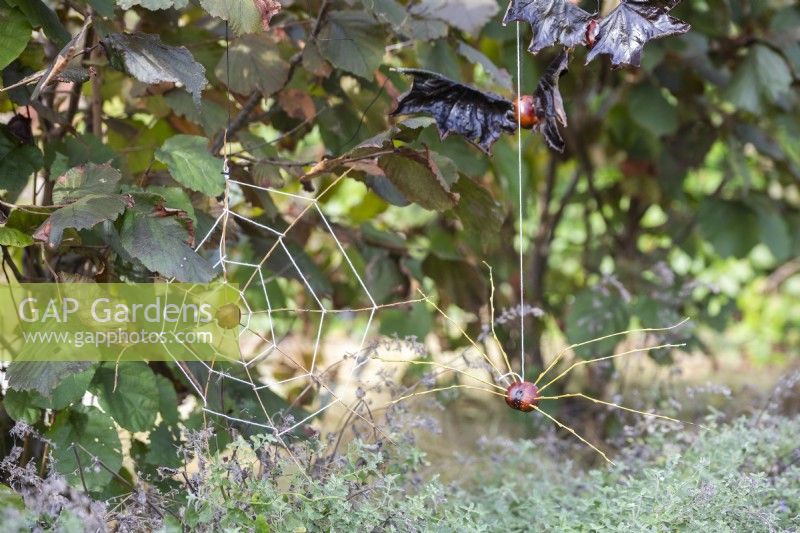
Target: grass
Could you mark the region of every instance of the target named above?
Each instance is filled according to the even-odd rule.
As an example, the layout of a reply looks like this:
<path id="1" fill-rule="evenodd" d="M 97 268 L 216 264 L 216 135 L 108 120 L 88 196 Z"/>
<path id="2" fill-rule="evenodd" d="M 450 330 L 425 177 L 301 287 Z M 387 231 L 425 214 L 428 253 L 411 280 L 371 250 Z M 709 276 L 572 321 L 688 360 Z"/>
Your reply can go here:
<path id="1" fill-rule="evenodd" d="M 206 454 L 203 434 L 189 440 L 187 451 L 199 460 L 197 471 L 188 478 L 190 489 L 177 492 L 147 490 L 133 495 L 125 505 L 103 509 L 107 523 L 124 531 L 143 527 L 180 532 L 180 521 L 202 531 L 345 531 L 357 530 L 448 531 L 791 531 L 800 527 L 800 420 L 768 415 L 744 418 L 725 424 L 710 423 L 708 430 L 689 431 L 653 421 L 628 430 L 614 468 L 588 469 L 565 458 L 563 442 L 552 435 L 536 440 L 483 439 L 477 454 L 458 458 L 463 470 L 457 484 L 422 475 L 427 469 L 425 456 L 409 440 L 396 437 L 397 446 L 353 441 L 339 453 L 331 455 L 331 445 L 315 439 L 296 446 L 293 460 L 279 453 L 271 438 L 240 439 L 222 454 Z M 67 489 L 52 476 L 36 490 L 24 490 L 26 507 L 11 494 L 4 494 L 4 531 L 27 531 L 37 525 L 67 531 L 81 531 L 88 520 L 97 520 L 98 509 L 73 494 L 58 506 L 40 497 L 57 487 L 61 492 Z"/>

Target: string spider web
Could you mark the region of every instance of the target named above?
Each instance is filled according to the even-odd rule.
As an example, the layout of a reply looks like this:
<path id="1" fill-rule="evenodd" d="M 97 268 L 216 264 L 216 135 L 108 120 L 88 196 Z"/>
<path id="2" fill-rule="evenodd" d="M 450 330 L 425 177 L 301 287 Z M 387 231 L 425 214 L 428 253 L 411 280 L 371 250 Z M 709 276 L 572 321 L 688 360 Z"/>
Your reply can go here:
<path id="1" fill-rule="evenodd" d="M 194 247 L 197 252 L 208 255 L 222 282 L 236 288 L 241 314 L 239 336 L 239 355 L 217 353 L 213 361 L 200 357 L 188 363 L 173 355 L 173 360 L 196 393 L 204 413 L 239 428 L 271 433 L 280 440 L 305 427 L 309 422 L 337 406 L 380 431 L 375 424 L 351 406 L 364 398 L 357 385 L 358 370 L 369 362 L 374 347 L 369 336 L 379 310 L 411 305 L 423 299 L 412 299 L 379 305 L 347 246 L 337 234 L 336 225 L 325 211 L 322 201 L 347 177 L 347 172 L 337 177 L 318 194 L 291 192 L 231 178 L 226 157 L 223 168 L 226 181 L 221 210 L 210 228 Z M 330 295 L 319 287 L 320 270 L 311 257 L 325 247 L 334 275 L 351 280 L 360 292 L 353 300 L 363 300 L 366 305 L 344 308 L 335 306 Z M 248 191 L 268 195 L 281 212 L 277 220 L 289 222 L 280 228 L 240 212 L 232 205 Z M 221 397 L 221 389 L 233 387 L 248 394 L 233 401 L 248 407 L 227 405 Z M 243 235 L 249 229 L 260 233 L 258 248 Z M 292 232 L 306 231 L 306 247 L 300 247 Z M 303 403 L 313 405 L 310 410 L 296 408 Z"/>
<path id="2" fill-rule="evenodd" d="M 539 406 L 538 402 L 576 398 L 637 414 L 678 423 L 685 422 L 663 415 L 637 410 L 576 392 L 546 396 L 541 393 L 581 366 L 658 349 L 680 348 L 680 344 L 660 344 L 577 361 L 552 378 L 567 354 L 577 348 L 631 333 L 653 333 L 674 330 L 686 322 L 663 328 L 646 328 L 620 332 L 568 346 L 558 352 L 533 382 L 525 382 L 525 318 L 532 310 L 524 305 L 524 275 L 519 276 L 520 307 L 510 313 L 519 319 L 520 369 L 516 372 L 495 331 L 494 282 L 489 266 L 491 315 L 488 330 L 476 341 L 420 288 L 418 298 L 379 305 L 365 280 L 365 274 L 352 257 L 323 206 L 323 200 L 351 171 L 343 172 L 318 194 L 291 192 L 231 178 L 226 156 L 221 170 L 226 179 L 221 212 L 195 248 L 200 254 L 216 239 L 214 265 L 224 282 L 235 279 L 240 283 L 237 289 L 242 313 L 239 337 L 240 352 L 236 358 L 220 354 L 220 361 L 199 359 L 190 365 L 173 358 L 202 403 L 204 413 L 240 427 L 270 432 L 280 441 L 335 406 L 343 407 L 349 418 L 357 417 L 382 434 L 354 377 L 360 368 L 372 361 L 387 365 L 398 363 L 429 368 L 432 372 L 383 407 L 389 408 L 414 397 L 457 389 L 469 389 L 504 398 L 508 404 L 513 386 L 532 384 L 538 395 L 531 408 L 611 462 L 602 450 Z M 379 355 L 368 338 L 380 309 L 406 307 L 416 303 L 429 304 L 469 345 L 449 361 L 415 358 L 396 359 Z M 335 273 L 354 279 L 366 305 L 340 309 L 313 278 L 314 262 L 307 257 L 322 248 L 322 239 L 339 259 Z M 267 223 L 231 207 L 231 203 L 247 191 L 268 195 L 273 203 L 283 210 L 277 220 L 288 221 L 284 228 Z M 267 243 L 255 257 L 245 257 L 239 245 L 228 243 L 233 234 L 249 226 L 267 235 Z M 522 157 L 522 127 L 518 124 L 517 189 L 519 193 L 519 270 L 524 273 Z M 239 387 L 252 396 L 249 408 L 226 410 L 222 387 Z M 316 250 L 299 249 L 292 237 L 304 220 L 316 217 L 305 242 L 317 245 Z M 348 341 L 332 349 L 326 340 L 334 321 L 342 321 Z M 309 347 L 298 341 L 303 328 L 292 328 L 298 318 L 316 320 Z M 517 26 L 517 97 L 521 96 L 521 39 L 519 22 Z M 315 391 L 310 410 L 291 411 L 311 391 Z M 439 386 L 439 379 L 447 374 L 470 381 Z M 292 294 L 290 301 L 276 306 L 275 294 Z M 276 397 L 290 400 L 288 405 L 284 402 L 275 402 Z M 366 415 L 357 406 L 366 406 Z"/>
<path id="3" fill-rule="evenodd" d="M 489 297 L 490 323 L 476 340 L 427 294 L 418 288 L 419 298 L 378 305 L 362 273 L 338 234 L 330 216 L 325 213 L 323 201 L 348 174 L 344 172 L 318 194 L 298 194 L 229 178 L 226 162 L 224 172 L 227 180 L 220 214 L 196 247 L 198 252 L 216 239 L 213 249 L 214 265 L 223 280 L 241 280 L 237 290 L 242 311 L 238 358 L 220 354 L 220 360 L 175 361 L 201 401 L 203 412 L 240 428 L 272 433 L 280 441 L 336 406 L 380 432 L 371 414 L 381 408 L 363 411 L 356 408 L 364 402 L 357 375 L 362 367 L 372 362 L 391 367 L 396 364 L 427 369 L 426 375 L 382 407 L 388 408 L 416 397 L 460 389 L 477 391 L 506 399 L 509 386 L 525 380 L 514 368 L 495 331 L 495 325 L 535 311 L 522 306 L 505 312 L 508 316 L 498 321 L 495 316 L 493 275 L 489 266 L 489 280 L 492 291 Z M 424 357 L 424 348 L 404 358 L 382 355 L 369 337 L 379 311 L 418 303 L 429 305 L 466 342 L 467 347 L 445 361 Z M 305 239 L 321 247 L 323 241 L 339 256 L 338 273 L 351 277 L 368 306 L 339 308 L 312 283 L 309 267 L 293 248 L 292 232 L 310 218 L 315 234 Z M 676 348 L 682 345 L 668 343 L 622 351 L 613 355 L 574 362 L 553 377 L 553 373 L 571 350 L 622 335 L 668 331 L 681 325 L 625 331 L 571 345 L 558 352 L 534 383 L 541 393 L 580 366 L 658 349 Z M 279 206 L 292 215 L 286 227 L 279 229 L 233 210 L 230 202 L 247 188 L 271 195 Z M 274 241 L 253 259 L 245 260 L 238 248 L 246 248 L 247 242 L 231 243 L 231 236 L 249 225 L 271 236 Z M 227 384 L 249 392 L 251 408 L 234 414 L 215 401 L 216 388 Z M 310 391 L 316 392 L 311 409 L 298 416 L 286 412 L 286 404 L 270 402 L 264 395 L 290 397 L 291 390 L 300 391 L 290 405 Z M 664 415 L 636 410 L 577 392 L 541 397 L 540 401 L 580 398 L 606 406 L 674 422 L 681 421 Z M 611 462 L 606 454 L 576 431 L 536 405 L 535 410 Z M 332 346 L 325 338 L 335 322 L 342 322 L 351 342 Z M 280 286 L 295 295 L 294 305 L 276 306 L 272 286 Z M 300 315 L 314 327 L 308 343 L 296 341 L 304 328 L 294 328 L 294 322 Z M 396 343 L 389 351 L 403 350 L 402 343 Z M 466 380 L 442 385 L 442 379 Z M 283 265 L 283 269 L 276 272 L 275 265 Z"/>

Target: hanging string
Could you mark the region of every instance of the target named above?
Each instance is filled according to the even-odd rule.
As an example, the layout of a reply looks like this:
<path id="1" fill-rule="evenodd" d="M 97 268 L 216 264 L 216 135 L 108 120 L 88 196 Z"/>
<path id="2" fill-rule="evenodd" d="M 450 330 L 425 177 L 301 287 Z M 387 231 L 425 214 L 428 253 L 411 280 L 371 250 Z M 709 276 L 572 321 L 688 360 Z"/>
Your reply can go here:
<path id="1" fill-rule="evenodd" d="M 226 97 L 227 121 L 223 141 L 223 167 L 222 171 L 225 181 L 223 197 L 223 215 L 220 241 L 219 246 L 219 258 L 223 276 L 223 280 L 227 283 L 227 271 L 225 258 L 227 247 L 226 238 L 229 213 L 230 173 L 229 161 L 231 148 L 228 139 L 228 133 L 230 129 L 232 116 L 231 109 L 230 80 L 230 65 L 229 50 L 230 46 L 229 33 L 229 23 L 225 20 L 225 48 L 226 70 L 226 88 L 227 92 Z"/>
<path id="2" fill-rule="evenodd" d="M 524 269 L 524 252 L 523 245 L 524 241 L 523 220 L 523 181 L 522 158 L 522 134 L 520 106 L 519 104 L 522 93 L 521 72 L 521 22 L 516 22 L 516 48 L 517 108 L 517 165 L 518 205 L 519 209 L 518 214 L 519 264 L 520 330 L 520 350 L 521 370 L 520 374 L 523 380 L 525 379 L 525 342 Z"/>

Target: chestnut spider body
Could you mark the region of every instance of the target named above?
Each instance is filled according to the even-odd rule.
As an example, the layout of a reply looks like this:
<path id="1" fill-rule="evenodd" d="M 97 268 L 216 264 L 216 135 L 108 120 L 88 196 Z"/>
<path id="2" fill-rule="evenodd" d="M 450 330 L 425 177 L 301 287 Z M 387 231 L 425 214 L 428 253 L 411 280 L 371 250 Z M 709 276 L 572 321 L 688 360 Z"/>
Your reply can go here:
<path id="1" fill-rule="evenodd" d="M 598 34 L 599 30 L 599 24 L 597 19 L 592 19 L 588 24 L 586 28 L 585 35 L 585 44 L 587 48 L 591 50 L 595 46 L 596 42 L 596 38 Z"/>
<path id="2" fill-rule="evenodd" d="M 540 399 L 539 389 L 536 385 L 530 382 L 515 382 L 507 388 L 505 399 L 507 405 L 513 409 L 524 412 L 530 412 L 534 410 L 538 404 Z"/>
<path id="3" fill-rule="evenodd" d="M 534 103 L 534 98 L 530 95 L 523 95 L 514 102 L 515 112 L 518 116 L 518 120 L 521 127 L 525 129 L 531 129 L 539 123 L 539 118 L 537 115 Z"/>

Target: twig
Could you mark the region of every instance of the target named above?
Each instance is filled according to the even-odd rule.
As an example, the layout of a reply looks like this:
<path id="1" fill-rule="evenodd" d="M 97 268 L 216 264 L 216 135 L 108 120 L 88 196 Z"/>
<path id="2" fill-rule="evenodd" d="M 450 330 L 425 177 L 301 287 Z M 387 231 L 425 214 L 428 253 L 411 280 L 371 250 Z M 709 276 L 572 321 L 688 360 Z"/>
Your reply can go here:
<path id="1" fill-rule="evenodd" d="M 91 131 L 97 138 L 102 138 L 102 96 L 101 92 L 102 86 L 102 75 L 100 71 L 94 67 L 90 67 L 90 74 L 92 91 L 92 95 L 90 107 L 91 115 Z M 94 43 L 89 59 L 91 65 L 95 64 L 100 54 L 99 41 L 99 35 L 97 31 L 92 31 Z M 94 10 L 90 7 L 90 14 Z"/>
<path id="2" fill-rule="evenodd" d="M 553 215 L 550 220 L 551 229 L 549 237 L 549 242 L 552 243 L 555 235 L 555 229 L 560 222 L 566 208 L 577 187 L 581 175 L 580 171 L 576 171 L 567 189 L 562 197 L 560 204 L 557 210 Z"/>
<path id="3" fill-rule="evenodd" d="M 77 449 L 73 444 L 72 449 L 76 459 L 79 474 L 80 478 L 84 491 L 88 494 L 89 492 L 84 477 L 82 464 Z"/>
<path id="4" fill-rule="evenodd" d="M 10 255 L 8 251 L 7 246 L 3 245 L 2 248 L 2 252 L 4 265 L 8 265 L 14 276 L 18 282 L 22 283 L 26 281 L 26 277 L 20 272 Z"/>
<path id="5" fill-rule="evenodd" d="M 264 96 L 261 91 L 257 90 L 250 95 L 237 116 L 231 122 L 227 130 L 227 138 L 232 139 L 237 132 L 249 123 L 249 117 L 252 112 L 259 104 Z M 324 0 L 321 6 L 310 35 L 309 42 L 315 40 L 321 30 L 323 21 L 329 7 L 329 0 Z M 276 93 L 284 89 L 291 81 L 297 68 L 302 61 L 304 51 L 300 50 L 292 56 L 290 60 L 286 80 Z M 219 132 L 215 138 L 211 148 L 212 154 L 217 155 L 224 146 L 226 138 L 226 132 Z"/>
<path id="6" fill-rule="evenodd" d="M 769 275 L 764 291 L 766 293 L 776 292 L 780 286 L 787 280 L 792 277 L 800 271 L 800 258 L 796 258 L 786 263 Z"/>
<path id="7" fill-rule="evenodd" d="M 230 124 L 230 126 L 227 130 L 231 136 L 244 127 L 248 121 L 248 117 L 253 110 L 258 106 L 263 96 L 261 91 L 255 90 L 250 96 L 243 106 L 241 110 L 234 120 Z M 218 154 L 225 144 L 225 131 L 219 133 L 215 139 L 211 149 L 212 154 Z"/>

